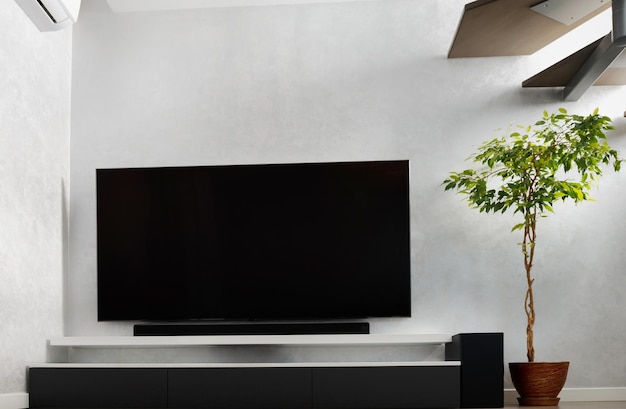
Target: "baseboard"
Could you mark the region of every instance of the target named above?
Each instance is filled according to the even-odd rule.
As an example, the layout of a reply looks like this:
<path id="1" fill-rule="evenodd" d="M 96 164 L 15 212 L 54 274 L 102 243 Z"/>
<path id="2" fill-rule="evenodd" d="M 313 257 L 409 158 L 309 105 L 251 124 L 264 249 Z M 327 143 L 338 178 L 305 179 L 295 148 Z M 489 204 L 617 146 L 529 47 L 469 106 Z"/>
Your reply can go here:
<path id="1" fill-rule="evenodd" d="M 0 394 L 0 409 L 24 409 L 28 408 L 29 404 L 28 393 L 6 393 L 4 394 Z"/>
<path id="2" fill-rule="evenodd" d="M 559 396 L 563 402 L 571 402 L 575 401 L 580 402 L 593 402 L 616 401 L 626 401 L 626 387 L 616 387 L 612 388 L 564 388 L 559 395 Z M 517 404 L 517 392 L 513 389 L 505 389 L 504 394 L 504 401 L 505 405 L 512 405 Z"/>

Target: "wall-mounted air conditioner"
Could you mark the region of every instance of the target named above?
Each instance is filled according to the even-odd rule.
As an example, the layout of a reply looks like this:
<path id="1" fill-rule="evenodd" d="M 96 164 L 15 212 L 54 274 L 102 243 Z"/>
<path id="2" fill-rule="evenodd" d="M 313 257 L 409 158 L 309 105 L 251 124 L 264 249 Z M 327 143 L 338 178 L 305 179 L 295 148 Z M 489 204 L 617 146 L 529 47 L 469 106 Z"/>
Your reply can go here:
<path id="1" fill-rule="evenodd" d="M 15 0 L 22 9 L 33 22 L 40 31 L 53 31 L 62 29 L 71 25 L 77 21 L 81 0 Z"/>

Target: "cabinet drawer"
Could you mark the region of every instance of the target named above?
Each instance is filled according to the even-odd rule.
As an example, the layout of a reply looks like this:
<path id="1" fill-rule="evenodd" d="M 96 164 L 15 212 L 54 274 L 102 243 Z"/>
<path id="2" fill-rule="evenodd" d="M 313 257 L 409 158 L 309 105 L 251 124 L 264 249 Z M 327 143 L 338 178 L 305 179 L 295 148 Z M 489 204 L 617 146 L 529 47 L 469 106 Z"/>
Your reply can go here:
<path id="1" fill-rule="evenodd" d="M 460 371 L 459 367 L 447 366 L 443 367 L 374 367 L 352 368 L 314 368 L 312 374 L 313 387 L 314 393 L 313 408 L 339 408 L 343 409 L 358 408 L 362 409 L 387 408 L 458 408 L 460 400 L 459 395 Z"/>
<path id="2" fill-rule="evenodd" d="M 143 408 L 165 408 L 167 403 L 167 369 L 154 368 L 29 368 L 29 392 L 30 408 Z"/>
<path id="3" fill-rule="evenodd" d="M 311 404 L 311 378 L 310 369 L 306 368 L 188 368 L 183 369 L 170 369 L 169 374 L 169 408 L 175 408 L 309 408 Z"/>

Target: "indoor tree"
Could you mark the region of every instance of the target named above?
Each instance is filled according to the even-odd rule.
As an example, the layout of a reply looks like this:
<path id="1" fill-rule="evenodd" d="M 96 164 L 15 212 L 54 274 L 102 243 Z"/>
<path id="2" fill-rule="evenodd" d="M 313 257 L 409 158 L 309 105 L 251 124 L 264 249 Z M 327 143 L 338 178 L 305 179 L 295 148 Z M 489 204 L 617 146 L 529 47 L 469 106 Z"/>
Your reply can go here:
<path id="1" fill-rule="evenodd" d="M 537 221 L 553 211 L 553 204 L 558 201 L 569 201 L 578 202 L 590 200 L 589 192 L 602 173 L 602 167 L 609 166 L 619 172 L 621 163 L 617 151 L 611 148 L 606 140 L 606 131 L 613 129 L 610 117 L 599 115 L 598 109 L 588 116 L 572 115 L 562 108 L 556 113 L 543 112 L 543 118 L 533 125 L 516 127 L 512 133 L 483 143 L 469 159 L 478 164 L 480 168 L 451 173 L 443 183 L 445 190 L 455 190 L 466 196 L 469 206 L 482 212 L 503 213 L 509 211 L 520 215 L 521 222 L 514 225 L 511 231 L 520 230 L 523 234 L 521 245 L 527 286 L 524 306 L 527 317 L 527 362 L 534 362 L 533 328 L 535 321 L 535 313 L 532 270 L 537 241 Z"/>

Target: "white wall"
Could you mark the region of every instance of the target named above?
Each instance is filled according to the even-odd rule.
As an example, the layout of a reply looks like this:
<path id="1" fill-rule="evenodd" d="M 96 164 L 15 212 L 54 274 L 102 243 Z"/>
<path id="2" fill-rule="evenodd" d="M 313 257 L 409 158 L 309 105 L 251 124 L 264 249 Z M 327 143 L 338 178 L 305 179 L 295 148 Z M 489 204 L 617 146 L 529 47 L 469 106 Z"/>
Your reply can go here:
<path id="1" fill-rule="evenodd" d="M 446 55 L 465 1 L 395 0 L 167 12 L 112 14 L 101 0 L 86 2 L 74 32 L 71 165 L 71 213 L 68 335 L 131 334 L 131 325 L 96 322 L 95 169 L 101 167 L 152 166 L 409 158 L 412 162 L 411 202 L 412 220 L 413 318 L 371 321 L 375 333 L 504 331 L 506 361 L 525 360 L 523 297 L 525 288 L 518 236 L 510 233 L 511 217 L 473 214 L 457 195 L 444 192 L 440 185 L 449 171 L 465 168 L 464 160 L 482 140 L 496 136 L 512 122 L 525 124 L 537 120 L 543 111 L 563 106 L 577 113 L 588 113 L 597 106 L 618 125 L 611 142 L 626 154 L 625 88 L 593 88 L 577 103 L 562 103 L 557 90 L 521 90 L 520 82 L 576 49 L 560 42 L 531 57 L 447 60 Z M 540 225 L 536 267 L 537 353 L 538 360 L 572 360 L 568 387 L 626 386 L 626 347 L 623 321 L 626 308 L 624 266 L 626 175 L 608 174 L 594 203 L 556 209 L 558 213 Z M 573 34 L 591 42 L 605 33 L 604 27 Z M 102 350 L 98 359 L 115 359 L 119 356 Z M 296 350 L 290 359 L 300 359 Z"/>
<path id="2" fill-rule="evenodd" d="M 13 0 L 0 0 L 0 347 L 0 394 L 26 392 L 26 367 L 29 363 L 46 361 L 46 338 L 63 334 L 63 279 L 65 224 L 67 218 L 63 203 L 68 201 L 71 56 L 72 30 L 44 34 L 39 32 Z"/>

